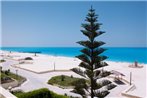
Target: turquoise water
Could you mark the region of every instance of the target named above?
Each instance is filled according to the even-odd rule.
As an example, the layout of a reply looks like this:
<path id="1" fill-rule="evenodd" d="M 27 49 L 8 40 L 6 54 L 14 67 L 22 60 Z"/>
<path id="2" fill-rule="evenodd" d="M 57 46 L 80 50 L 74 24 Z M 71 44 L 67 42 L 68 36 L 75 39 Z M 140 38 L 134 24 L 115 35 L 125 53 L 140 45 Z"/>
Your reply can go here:
<path id="1" fill-rule="evenodd" d="M 107 60 L 113 61 L 130 62 L 138 61 L 140 63 L 146 63 L 147 65 L 147 48 L 120 48 L 104 47 L 107 49 L 109 49 L 102 54 L 103 55 L 105 55 L 109 57 Z M 45 54 L 57 56 L 62 56 L 75 57 L 75 56 L 80 54 L 80 49 L 81 49 L 83 48 L 71 47 L 3 47 L 0 49 L 10 51 L 27 52 L 42 52 L 40 53 Z"/>

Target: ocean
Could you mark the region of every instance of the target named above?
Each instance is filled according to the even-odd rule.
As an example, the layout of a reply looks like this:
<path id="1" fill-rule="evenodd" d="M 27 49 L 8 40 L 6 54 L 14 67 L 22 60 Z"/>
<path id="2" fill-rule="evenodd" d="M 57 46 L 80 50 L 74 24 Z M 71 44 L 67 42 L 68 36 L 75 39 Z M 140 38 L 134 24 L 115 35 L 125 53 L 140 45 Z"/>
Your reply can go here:
<path id="1" fill-rule="evenodd" d="M 104 55 L 108 57 L 108 61 L 125 62 L 131 62 L 131 63 L 135 61 L 140 62 L 138 63 L 143 63 L 147 64 L 147 48 L 134 48 L 122 47 L 124 48 L 116 47 L 103 47 L 107 49 L 102 55 Z M 81 54 L 80 51 L 83 48 L 81 47 L 2 47 L 1 50 L 11 51 L 24 52 L 41 52 L 41 54 L 53 55 L 56 56 L 61 56 L 74 57 L 80 54 Z"/>

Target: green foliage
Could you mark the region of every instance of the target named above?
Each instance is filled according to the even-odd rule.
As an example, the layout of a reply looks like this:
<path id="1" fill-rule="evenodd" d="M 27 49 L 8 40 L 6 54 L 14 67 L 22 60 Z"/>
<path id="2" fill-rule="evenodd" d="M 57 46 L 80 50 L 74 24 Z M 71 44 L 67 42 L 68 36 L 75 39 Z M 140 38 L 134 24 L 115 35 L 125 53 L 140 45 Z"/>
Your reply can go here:
<path id="1" fill-rule="evenodd" d="M 13 91 L 12 89 L 11 93 L 15 95 L 23 93 L 25 93 L 21 90 L 17 90 Z"/>
<path id="2" fill-rule="evenodd" d="M 105 77 L 111 74 L 111 72 L 105 71 L 104 71 L 101 76 L 104 77 Z"/>
<path id="3" fill-rule="evenodd" d="M 4 71 L 3 70 L 0 74 L 0 77 L 3 82 L 3 83 L 8 82 L 4 80 L 7 79 L 9 78 L 10 80 L 12 78 L 18 81 L 19 82 L 21 82 L 25 80 L 26 79 L 22 77 L 13 73 L 11 73 L 9 69 Z"/>
<path id="4" fill-rule="evenodd" d="M 0 66 L 0 74 L 2 71 L 2 66 Z"/>
<path id="5" fill-rule="evenodd" d="M 76 42 L 84 47 L 81 51 L 83 53 L 77 56 L 76 57 L 82 61 L 79 65 L 81 67 L 85 69 L 83 70 L 82 70 L 79 68 L 75 68 L 71 69 L 71 70 L 80 75 L 86 78 L 90 81 L 90 85 L 91 93 L 90 92 L 91 98 L 92 98 L 97 95 L 94 95 L 94 90 L 99 88 L 102 86 L 98 84 L 97 84 L 96 80 L 100 78 L 105 77 L 110 74 L 106 73 L 104 74 L 101 72 L 95 71 L 102 67 L 109 65 L 103 61 L 108 57 L 100 55 L 107 49 L 102 48 L 100 47 L 106 43 L 102 41 L 96 41 L 96 37 L 106 32 L 100 31 L 100 25 L 102 25 L 102 24 L 98 22 L 97 17 L 98 19 L 98 15 L 95 14 L 95 10 L 91 7 L 91 8 L 88 13 L 86 17 L 86 23 L 82 24 L 82 26 L 84 29 L 80 31 L 88 38 L 88 40 L 82 41 L 80 41 Z"/>
<path id="6" fill-rule="evenodd" d="M 0 80 L 2 81 L 0 81 L 2 84 L 5 83 L 12 82 L 13 81 L 10 77 L 3 73 L 0 73 Z"/>
<path id="7" fill-rule="evenodd" d="M 9 71 L 7 70 L 5 71 L 4 71 L 7 76 L 9 73 Z"/>
<path id="8" fill-rule="evenodd" d="M 111 81 L 107 80 L 103 80 L 101 84 L 104 86 L 109 85 L 107 84 L 113 83 Z"/>
<path id="9" fill-rule="evenodd" d="M 6 61 L 7 60 L 1 59 L 0 62 L 1 63 Z"/>
<path id="10" fill-rule="evenodd" d="M 19 82 L 24 80 L 24 78 L 22 76 L 14 74 L 15 73 L 9 73 L 9 77 L 10 77 L 19 81 Z"/>
<path id="11" fill-rule="evenodd" d="M 64 81 L 65 77 L 64 75 L 61 75 L 61 81 Z"/>
<path id="12" fill-rule="evenodd" d="M 109 84 L 108 86 L 107 84 L 107 90 L 110 90 L 116 87 L 117 86 L 113 84 Z"/>
<path id="13" fill-rule="evenodd" d="M 101 91 L 95 92 L 95 96 L 99 98 L 103 98 L 109 94 L 109 91 L 105 90 L 106 91 Z"/>
<path id="14" fill-rule="evenodd" d="M 96 88 L 99 89 L 104 86 L 100 83 L 97 83 Z"/>
<path id="15" fill-rule="evenodd" d="M 73 75 L 71 75 L 71 78 L 73 78 Z"/>
<path id="16" fill-rule="evenodd" d="M 30 57 L 26 57 L 25 60 L 32 60 L 34 59 Z"/>
<path id="17" fill-rule="evenodd" d="M 72 91 L 79 94 L 83 96 L 84 97 L 85 97 L 85 93 L 86 94 L 84 90 L 86 90 L 88 87 L 86 83 L 86 80 L 84 79 L 80 79 L 78 80 L 73 83 L 75 86 L 74 90 Z"/>
<path id="18" fill-rule="evenodd" d="M 32 91 L 26 93 L 20 92 L 22 93 L 18 93 L 15 95 L 19 98 L 68 98 L 68 97 L 61 95 L 55 94 L 54 92 L 50 91 L 46 88 L 41 88 L 43 89 L 40 89 Z"/>
<path id="19" fill-rule="evenodd" d="M 80 79 L 81 78 L 74 78 L 70 76 L 65 76 L 64 74 L 64 81 L 62 81 L 62 75 L 53 77 L 49 80 L 48 79 L 48 84 L 55 85 L 63 86 L 66 87 L 70 86 L 74 86 L 74 82 Z"/>

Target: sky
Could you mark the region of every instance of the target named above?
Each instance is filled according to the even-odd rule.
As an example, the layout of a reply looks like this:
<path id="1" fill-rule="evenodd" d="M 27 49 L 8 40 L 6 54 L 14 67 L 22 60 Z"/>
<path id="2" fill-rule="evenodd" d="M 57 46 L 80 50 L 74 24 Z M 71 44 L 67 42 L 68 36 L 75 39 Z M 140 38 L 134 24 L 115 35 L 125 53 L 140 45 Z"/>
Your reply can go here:
<path id="1" fill-rule="evenodd" d="M 147 33 L 146 29 L 147 25 L 146 26 L 147 21 L 146 17 L 147 13 L 147 2 L 135 2 L 127 1 L 121 2 L 103 1 L 105 2 L 99 1 L 84 1 L 86 2 L 78 1 L 69 1 L 71 2 L 63 1 L 26 1 L 22 2 L 16 1 L 2 1 L 1 4 L 1 39 L 1 43 L 2 47 L 77 47 L 81 46 L 75 42 L 82 40 L 88 40 L 79 30 L 83 29 L 80 24 L 85 23 L 85 18 L 91 6 L 92 5 L 96 12 L 99 16 L 97 21 L 103 24 L 99 30 L 107 32 L 95 39 L 106 42 L 105 47 L 147 47 L 147 37 L 146 33 Z"/>

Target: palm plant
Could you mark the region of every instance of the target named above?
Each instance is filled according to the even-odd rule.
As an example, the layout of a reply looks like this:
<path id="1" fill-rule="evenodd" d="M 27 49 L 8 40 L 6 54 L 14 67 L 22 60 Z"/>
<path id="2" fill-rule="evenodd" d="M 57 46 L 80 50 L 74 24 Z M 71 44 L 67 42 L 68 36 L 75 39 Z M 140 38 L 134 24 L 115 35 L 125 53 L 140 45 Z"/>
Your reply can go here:
<path id="1" fill-rule="evenodd" d="M 83 88 L 83 91 L 87 91 L 91 97 L 92 98 L 98 95 L 96 91 L 99 87 L 97 83 L 97 79 L 107 76 L 106 74 L 104 75 L 105 72 L 99 69 L 99 68 L 109 65 L 103 61 L 108 58 L 106 56 L 102 56 L 101 53 L 103 53 L 106 49 L 99 47 L 105 44 L 104 42 L 100 41 L 96 41 L 96 37 L 97 37 L 105 32 L 98 30 L 100 29 L 100 25 L 102 25 L 102 24 L 97 22 L 98 15 L 95 14 L 95 10 L 94 10 L 91 5 L 91 8 L 88 13 L 86 17 L 86 23 L 84 24 L 82 24 L 82 26 L 84 29 L 80 31 L 87 37 L 88 37 L 88 40 L 84 41 L 82 41 L 76 42 L 79 44 L 85 47 L 81 50 L 82 55 L 75 56 L 82 61 L 81 62 L 78 66 L 83 68 L 83 70 L 80 68 L 75 68 L 71 69 L 71 70 L 87 79 L 90 81 L 90 85 L 88 89 Z"/>

